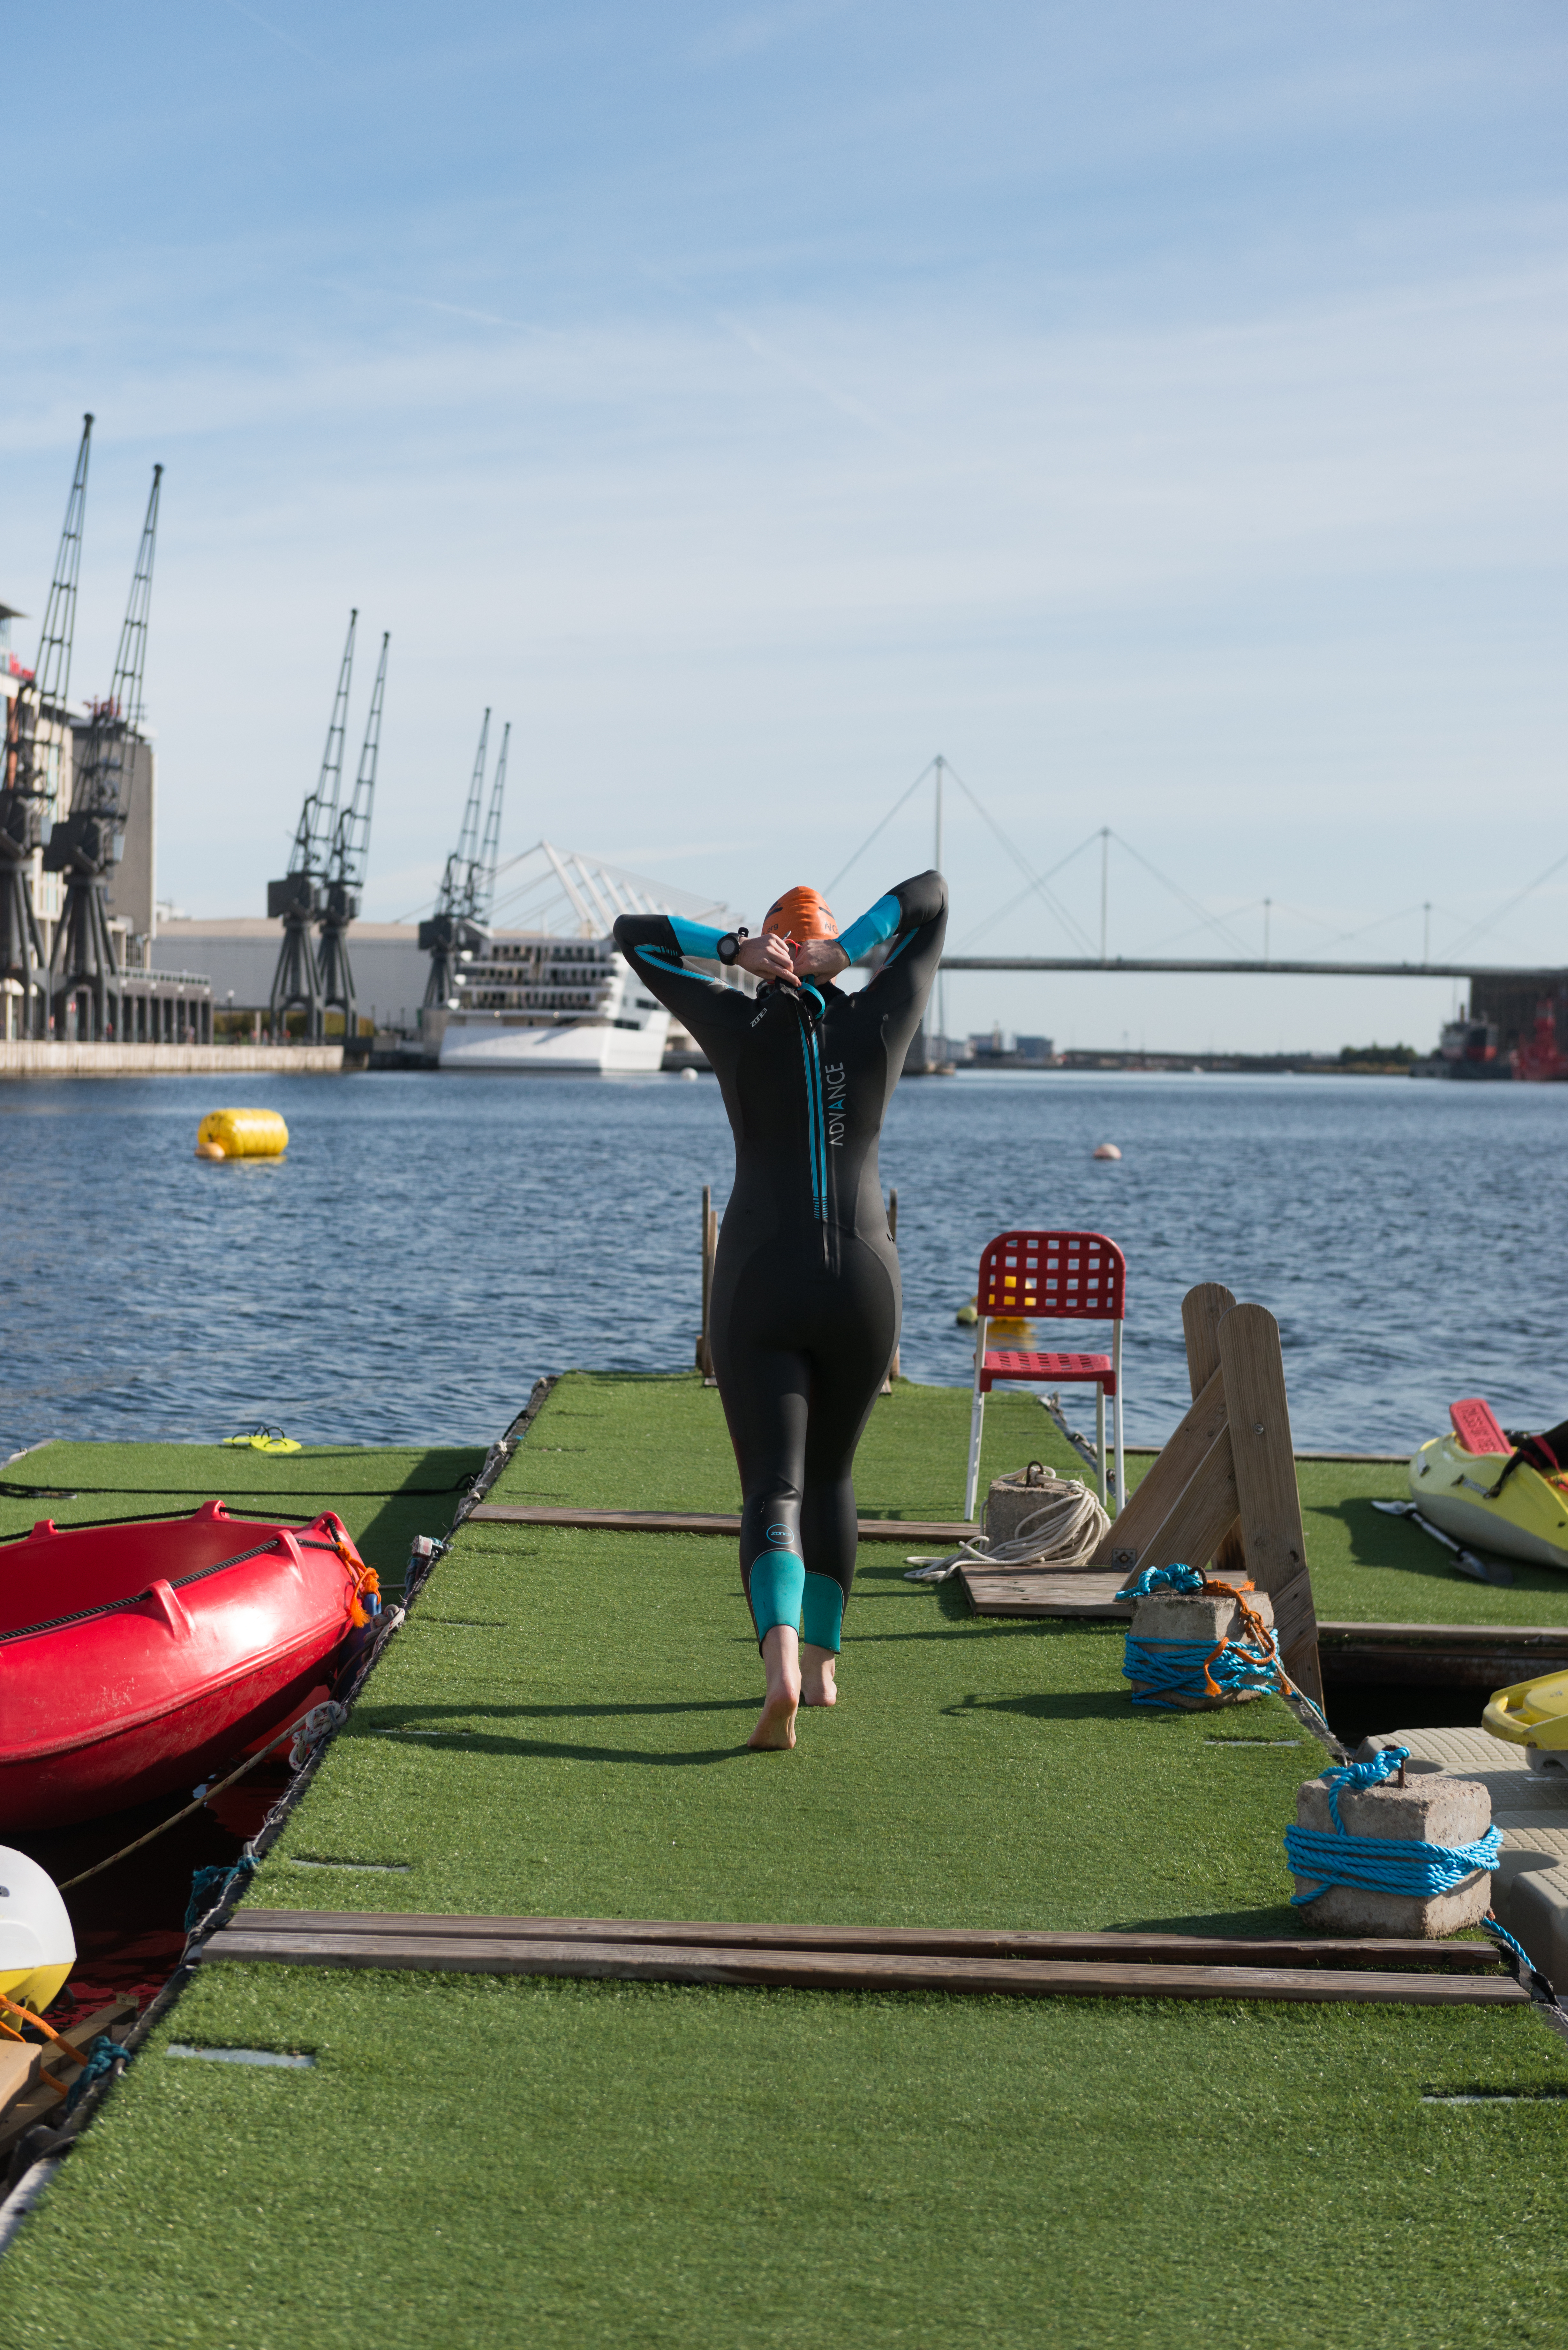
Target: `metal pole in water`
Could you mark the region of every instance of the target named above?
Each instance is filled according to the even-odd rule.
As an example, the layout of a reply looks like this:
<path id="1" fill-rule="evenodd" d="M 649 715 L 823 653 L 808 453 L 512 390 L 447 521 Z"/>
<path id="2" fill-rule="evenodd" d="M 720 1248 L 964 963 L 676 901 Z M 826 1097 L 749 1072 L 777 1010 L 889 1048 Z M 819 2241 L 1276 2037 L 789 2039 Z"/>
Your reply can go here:
<path id="1" fill-rule="evenodd" d="M 943 813 L 942 795 L 945 761 L 942 754 L 938 754 L 934 763 L 935 780 L 934 868 L 939 874 L 942 869 L 942 844 Z M 945 981 L 939 967 L 937 992 L 938 1027 L 942 1040 L 937 1055 L 938 1062 L 945 1060 L 947 1055 L 946 1037 L 947 1030 Z"/>

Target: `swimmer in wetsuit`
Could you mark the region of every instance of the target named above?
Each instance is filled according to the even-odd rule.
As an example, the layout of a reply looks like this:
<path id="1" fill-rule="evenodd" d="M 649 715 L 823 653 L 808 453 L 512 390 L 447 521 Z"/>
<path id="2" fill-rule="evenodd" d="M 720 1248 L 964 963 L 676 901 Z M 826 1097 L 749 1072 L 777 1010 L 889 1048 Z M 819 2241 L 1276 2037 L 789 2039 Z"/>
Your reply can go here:
<path id="1" fill-rule="evenodd" d="M 736 1177 L 719 1240 L 709 1318 L 714 1367 L 742 1487 L 741 1571 L 768 1679 L 753 1747 L 793 1748 L 796 1706 L 836 1703 L 836 1669 L 857 1544 L 853 1457 L 898 1341 L 901 1286 L 877 1167 L 879 1131 L 937 970 L 946 922 L 946 884 L 931 870 L 897 886 L 841 935 L 815 890 L 793 889 L 769 910 L 760 937 L 718 932 L 671 916 L 621 916 L 614 939 L 647 986 L 694 1035 L 716 1072 L 735 1139 Z M 683 966 L 686 956 L 740 965 L 763 982 L 755 998 Z M 863 991 L 841 993 L 833 980 L 872 948 L 887 944 L 886 959 Z"/>

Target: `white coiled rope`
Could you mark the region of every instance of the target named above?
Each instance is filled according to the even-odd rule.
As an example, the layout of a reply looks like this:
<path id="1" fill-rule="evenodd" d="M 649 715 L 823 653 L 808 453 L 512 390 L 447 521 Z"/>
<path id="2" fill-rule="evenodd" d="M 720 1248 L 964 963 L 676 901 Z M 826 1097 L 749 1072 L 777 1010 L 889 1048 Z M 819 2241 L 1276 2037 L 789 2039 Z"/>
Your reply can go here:
<path id="1" fill-rule="evenodd" d="M 905 1579 L 936 1583 L 945 1581 L 965 1565 L 1009 1567 L 1052 1565 L 1074 1569 L 1088 1560 L 1111 1522 L 1096 1495 L 1077 1480 L 1048 1479 L 1036 1489 L 1042 1495 L 1042 1505 L 1023 1519 L 1010 1540 L 992 1545 L 984 1534 L 964 1542 L 952 1553 L 937 1559 L 909 1559 Z"/>

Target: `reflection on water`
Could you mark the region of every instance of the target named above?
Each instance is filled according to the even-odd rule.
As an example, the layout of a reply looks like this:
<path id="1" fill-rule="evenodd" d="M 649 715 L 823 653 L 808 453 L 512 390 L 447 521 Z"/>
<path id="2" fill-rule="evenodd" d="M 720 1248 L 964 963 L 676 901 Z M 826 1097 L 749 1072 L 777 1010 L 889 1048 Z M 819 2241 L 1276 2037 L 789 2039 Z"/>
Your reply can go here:
<path id="1" fill-rule="evenodd" d="M 198 1119 L 233 1089 L 205 1077 L 0 1084 L 0 1308 L 6 1339 L 0 1453 L 51 1435 L 215 1438 L 266 1421 L 306 1440 L 476 1440 L 504 1425 L 539 1373 L 576 1364 L 659 1370 L 690 1367 L 700 1309 L 701 1185 L 728 1192 L 729 1135 L 713 1083 L 388 1076 L 247 1080 L 240 1094 L 285 1113 L 293 1139 L 284 1162 L 206 1164 L 192 1156 Z M 894 1098 L 882 1153 L 884 1182 L 898 1185 L 906 1309 L 901 1367 L 916 1378 L 968 1385 L 973 1334 L 957 1325 L 986 1239 L 1007 1227 L 1088 1225 L 1120 1242 L 1129 1263 L 1126 1379 L 1130 1437 L 1158 1441 L 1187 1401 L 1179 1302 L 1192 1282 L 1217 1279 L 1280 1316 L 1298 1443 L 1357 1450 L 1402 1450 L 1445 1425 L 1449 1399 L 1484 1392 L 1506 1425 L 1551 1425 L 1568 1413 L 1568 1349 L 1559 1294 L 1568 1087 L 1469 1087 L 1403 1080 L 1055 1075 L 911 1081 Z M 1037 1324 L 1036 1343 L 1082 1345 L 1087 1328 Z M 1119 1163 L 1089 1155 L 1108 1136 L 1123 1149 Z"/>

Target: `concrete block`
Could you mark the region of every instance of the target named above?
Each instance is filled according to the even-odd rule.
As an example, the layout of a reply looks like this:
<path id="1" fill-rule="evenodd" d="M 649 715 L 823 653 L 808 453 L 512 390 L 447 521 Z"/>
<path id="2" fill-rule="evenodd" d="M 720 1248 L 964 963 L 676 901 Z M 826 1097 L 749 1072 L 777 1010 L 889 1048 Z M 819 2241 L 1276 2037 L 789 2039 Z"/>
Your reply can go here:
<path id="1" fill-rule="evenodd" d="M 1038 1474 L 1036 1483 L 1027 1482 L 1031 1471 L 1024 1469 L 993 1481 L 989 1487 L 982 1528 L 992 1546 L 1015 1540 L 1031 1517 L 1067 1496 L 1068 1483 L 1036 1463 L 1030 1465 Z"/>
<path id="2" fill-rule="evenodd" d="M 1224 1594 L 1160 1592 L 1140 1598 L 1135 1605 L 1130 1630 L 1133 1637 L 1142 1642 L 1203 1642 L 1210 1649 L 1222 1642 L 1240 1640 L 1249 1636 L 1235 1596 Z M 1248 1701 L 1263 1691 L 1241 1690 L 1217 1697 L 1177 1697 L 1173 1701 L 1189 1710 L 1207 1710 Z M 1265 1593 L 1254 1592 L 1241 1595 L 1251 1612 L 1271 1630 L 1274 1622 L 1272 1602 Z M 1133 1694 L 1140 1694 L 1147 1685 L 1133 1682 Z"/>
<path id="3" fill-rule="evenodd" d="M 1412 1840 L 1459 1847 L 1478 1841 L 1492 1824 L 1489 1791 L 1475 1780 L 1428 1770 L 1410 1773 L 1403 1790 L 1392 1779 L 1372 1788 L 1339 1789 L 1339 1817 L 1349 1836 L 1377 1840 Z M 1479 1922 L 1491 1904 L 1491 1877 L 1480 1870 L 1450 1893 L 1428 1898 L 1343 1886 L 1332 1886 L 1295 1913 L 1311 1929 L 1326 1932 L 1438 1939 Z M 1308 1780 L 1298 1791 L 1298 1825 L 1325 1836 L 1335 1833 L 1325 1780 Z M 1296 1877 L 1296 1891 L 1310 1892 L 1319 1880 Z"/>

